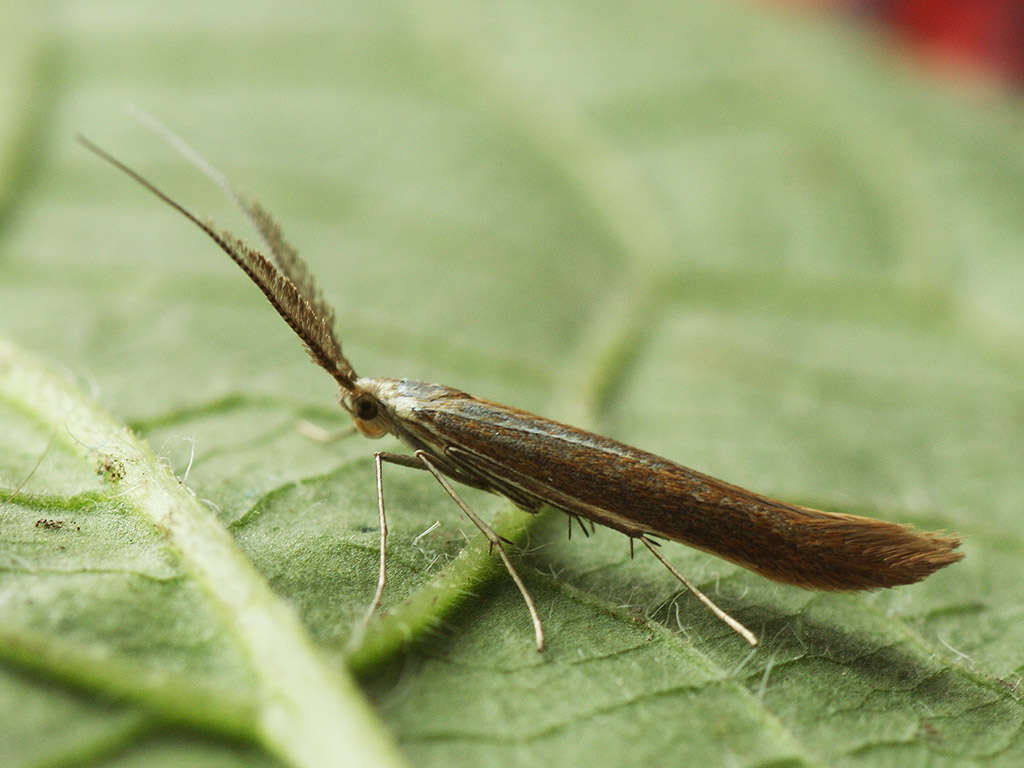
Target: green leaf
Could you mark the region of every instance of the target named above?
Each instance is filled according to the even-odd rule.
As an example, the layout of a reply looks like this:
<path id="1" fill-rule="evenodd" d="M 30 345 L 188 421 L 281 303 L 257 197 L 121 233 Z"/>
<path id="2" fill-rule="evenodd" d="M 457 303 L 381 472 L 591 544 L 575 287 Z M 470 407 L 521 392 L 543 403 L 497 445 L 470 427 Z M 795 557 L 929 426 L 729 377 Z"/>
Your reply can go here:
<path id="1" fill-rule="evenodd" d="M 26 496 L 20 487 L 7 495 L 12 535 L 8 543 L 5 651 L 14 661 L 56 672 L 79 685 L 140 702 L 168 721 L 190 722 L 232 734 L 256 735 L 271 749 L 298 765 L 320 765 L 343 751 L 364 764 L 395 763 L 392 748 L 349 681 L 326 666 L 289 607 L 274 596 L 217 519 L 127 428 L 116 422 L 65 381 L 8 345 L 0 345 L 0 397 L 11 406 L 12 424 L 18 412 L 53 432 L 48 449 L 58 443 L 66 458 L 94 467 L 92 479 L 81 478 L 78 492 L 65 498 Z"/>
<path id="2" fill-rule="evenodd" d="M 413 765 L 1018 765 L 1024 757 L 1020 684 L 1024 661 L 1020 457 L 1024 452 L 1021 162 L 1019 104 L 939 89 L 850 32 L 737 4 L 325 4 L 279 7 L 274 3 L 64 4 L 13 9 L 0 41 L 0 330 L 0 429 L 0 765 L 317 765 L 395 761 L 391 741 Z M 566 540 L 564 515 L 527 516 L 494 496 L 466 490 L 470 505 L 516 543 L 515 559 L 542 612 L 549 648 L 536 654 L 523 601 L 484 543 L 428 475 L 385 466 L 390 575 L 383 608 L 356 649 L 348 643 L 376 585 L 377 541 L 373 451 L 400 447 L 351 437 L 325 447 L 297 433 L 301 418 L 327 428 L 345 426 L 332 385 L 244 277 L 200 233 L 72 142 L 79 130 L 218 223 L 251 235 L 228 199 L 122 110 L 127 103 L 157 114 L 277 215 L 336 309 L 345 351 L 360 374 L 433 380 L 608 434 L 787 501 L 961 532 L 967 559 L 916 586 L 870 594 L 825 596 L 771 583 L 708 555 L 666 543 L 665 555 L 763 640 L 756 652 L 711 616 L 654 560 L 608 529 Z"/>

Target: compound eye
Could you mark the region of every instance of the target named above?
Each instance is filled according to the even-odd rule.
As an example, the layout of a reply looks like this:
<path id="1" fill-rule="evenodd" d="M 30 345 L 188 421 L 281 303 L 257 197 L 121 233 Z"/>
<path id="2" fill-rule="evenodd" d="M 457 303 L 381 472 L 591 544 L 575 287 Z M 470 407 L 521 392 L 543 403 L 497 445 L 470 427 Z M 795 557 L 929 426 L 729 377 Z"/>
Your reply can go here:
<path id="1" fill-rule="evenodd" d="M 360 395 L 351 406 L 355 425 L 362 434 L 370 438 L 380 438 L 389 431 L 389 424 L 383 409 L 379 403 L 372 397 L 368 395 Z"/>
<path id="2" fill-rule="evenodd" d="M 355 415 L 357 419 L 364 421 L 371 421 L 377 417 L 379 409 L 377 403 L 368 397 L 362 397 L 355 404 Z"/>

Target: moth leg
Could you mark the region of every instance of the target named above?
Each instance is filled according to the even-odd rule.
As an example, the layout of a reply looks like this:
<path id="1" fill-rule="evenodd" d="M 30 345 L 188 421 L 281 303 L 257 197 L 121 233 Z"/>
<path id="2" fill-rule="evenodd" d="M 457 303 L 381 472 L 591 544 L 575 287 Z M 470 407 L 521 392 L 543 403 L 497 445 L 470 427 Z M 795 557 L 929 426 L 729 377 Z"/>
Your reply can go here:
<path id="1" fill-rule="evenodd" d="M 415 451 L 415 457 L 435 478 L 460 509 L 487 538 L 492 549 L 497 549 L 506 569 L 518 588 L 527 606 L 534 629 L 537 652 L 543 651 L 544 639 L 542 624 L 534 602 L 524 583 L 512 564 L 503 545 L 503 539 L 495 531 L 473 512 L 457 493 L 425 451 Z M 403 461 L 394 462 L 409 466 L 413 466 L 411 457 L 400 456 Z M 383 454 L 382 458 L 389 461 L 393 460 L 390 454 Z"/>
<path id="2" fill-rule="evenodd" d="M 382 463 L 388 455 L 381 452 L 375 452 L 376 485 L 379 517 L 379 559 L 378 582 L 373 598 L 365 613 L 363 618 L 354 631 L 349 642 L 349 647 L 354 649 L 360 645 L 369 622 L 379 606 L 381 601 L 386 582 L 386 545 L 388 533 L 383 496 Z"/>
<path id="3" fill-rule="evenodd" d="M 568 540 L 571 541 L 572 533 L 572 525 L 574 520 L 578 525 L 584 536 L 589 538 L 593 530 L 588 531 L 581 517 L 572 513 L 567 512 L 568 528 Z"/>
<path id="4" fill-rule="evenodd" d="M 645 535 L 636 536 L 662 564 L 696 597 L 719 619 L 741 636 L 752 646 L 758 646 L 758 638 L 751 631 L 720 608 L 682 575 L 658 550 L 654 542 L 650 541 Z"/>
<path id="5" fill-rule="evenodd" d="M 387 452 L 377 452 L 382 461 L 422 471 L 427 471 L 425 465 L 415 456 L 411 456 L 403 454 L 398 454 Z"/>
<path id="6" fill-rule="evenodd" d="M 375 455 L 377 474 L 378 504 L 381 532 L 380 562 L 377 591 L 356 636 L 360 638 L 367 623 L 379 605 L 386 579 L 386 538 L 387 532 L 383 501 L 382 478 L 382 463 L 386 462 L 419 470 L 429 471 L 463 512 L 485 536 L 488 540 L 492 551 L 496 547 L 507 570 L 520 591 L 526 603 L 534 628 L 536 645 L 538 652 L 542 651 L 544 643 L 543 631 L 540 618 L 534 602 L 525 585 L 510 561 L 502 542 L 512 543 L 499 535 L 471 510 L 433 463 L 425 452 L 417 451 L 415 456 L 378 451 Z"/>

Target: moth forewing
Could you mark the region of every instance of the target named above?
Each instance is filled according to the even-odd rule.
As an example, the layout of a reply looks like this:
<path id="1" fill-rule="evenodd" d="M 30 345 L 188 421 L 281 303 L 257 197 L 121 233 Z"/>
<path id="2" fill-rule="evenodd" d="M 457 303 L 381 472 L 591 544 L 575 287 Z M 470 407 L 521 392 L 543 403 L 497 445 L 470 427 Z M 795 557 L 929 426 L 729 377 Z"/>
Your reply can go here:
<path id="1" fill-rule="evenodd" d="M 962 558 L 955 550 L 960 539 L 870 518 L 822 511 L 785 503 L 741 488 L 626 444 L 564 424 L 448 389 L 445 395 L 423 400 L 414 412 L 419 436 L 429 436 L 446 446 L 446 456 L 457 465 L 498 483 L 513 485 L 520 492 L 566 512 L 588 518 L 633 537 L 652 535 L 678 541 L 717 555 L 774 580 L 803 587 L 826 590 L 859 590 L 913 583 Z M 423 384 L 403 381 L 405 391 L 422 391 Z"/>

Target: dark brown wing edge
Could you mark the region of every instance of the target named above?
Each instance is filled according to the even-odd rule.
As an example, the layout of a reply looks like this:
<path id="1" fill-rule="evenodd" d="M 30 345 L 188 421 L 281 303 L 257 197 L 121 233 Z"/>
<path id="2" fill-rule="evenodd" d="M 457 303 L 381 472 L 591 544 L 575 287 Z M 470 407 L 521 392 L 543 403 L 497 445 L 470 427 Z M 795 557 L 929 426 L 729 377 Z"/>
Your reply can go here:
<path id="1" fill-rule="evenodd" d="M 317 296 L 309 297 L 304 293 L 302 285 L 298 285 L 286 275 L 278 271 L 266 257 L 227 231 L 219 232 L 209 223 L 202 220 L 138 173 L 80 134 L 77 139 L 82 145 L 130 177 L 181 214 L 207 234 L 245 273 L 260 289 L 274 308 L 304 343 L 313 361 L 325 369 L 346 389 L 351 389 L 357 376 L 341 351 L 341 346 L 333 332 L 333 311 Z M 313 285 L 306 269 L 306 289 Z M 268 215 L 266 220 L 273 224 Z"/>

